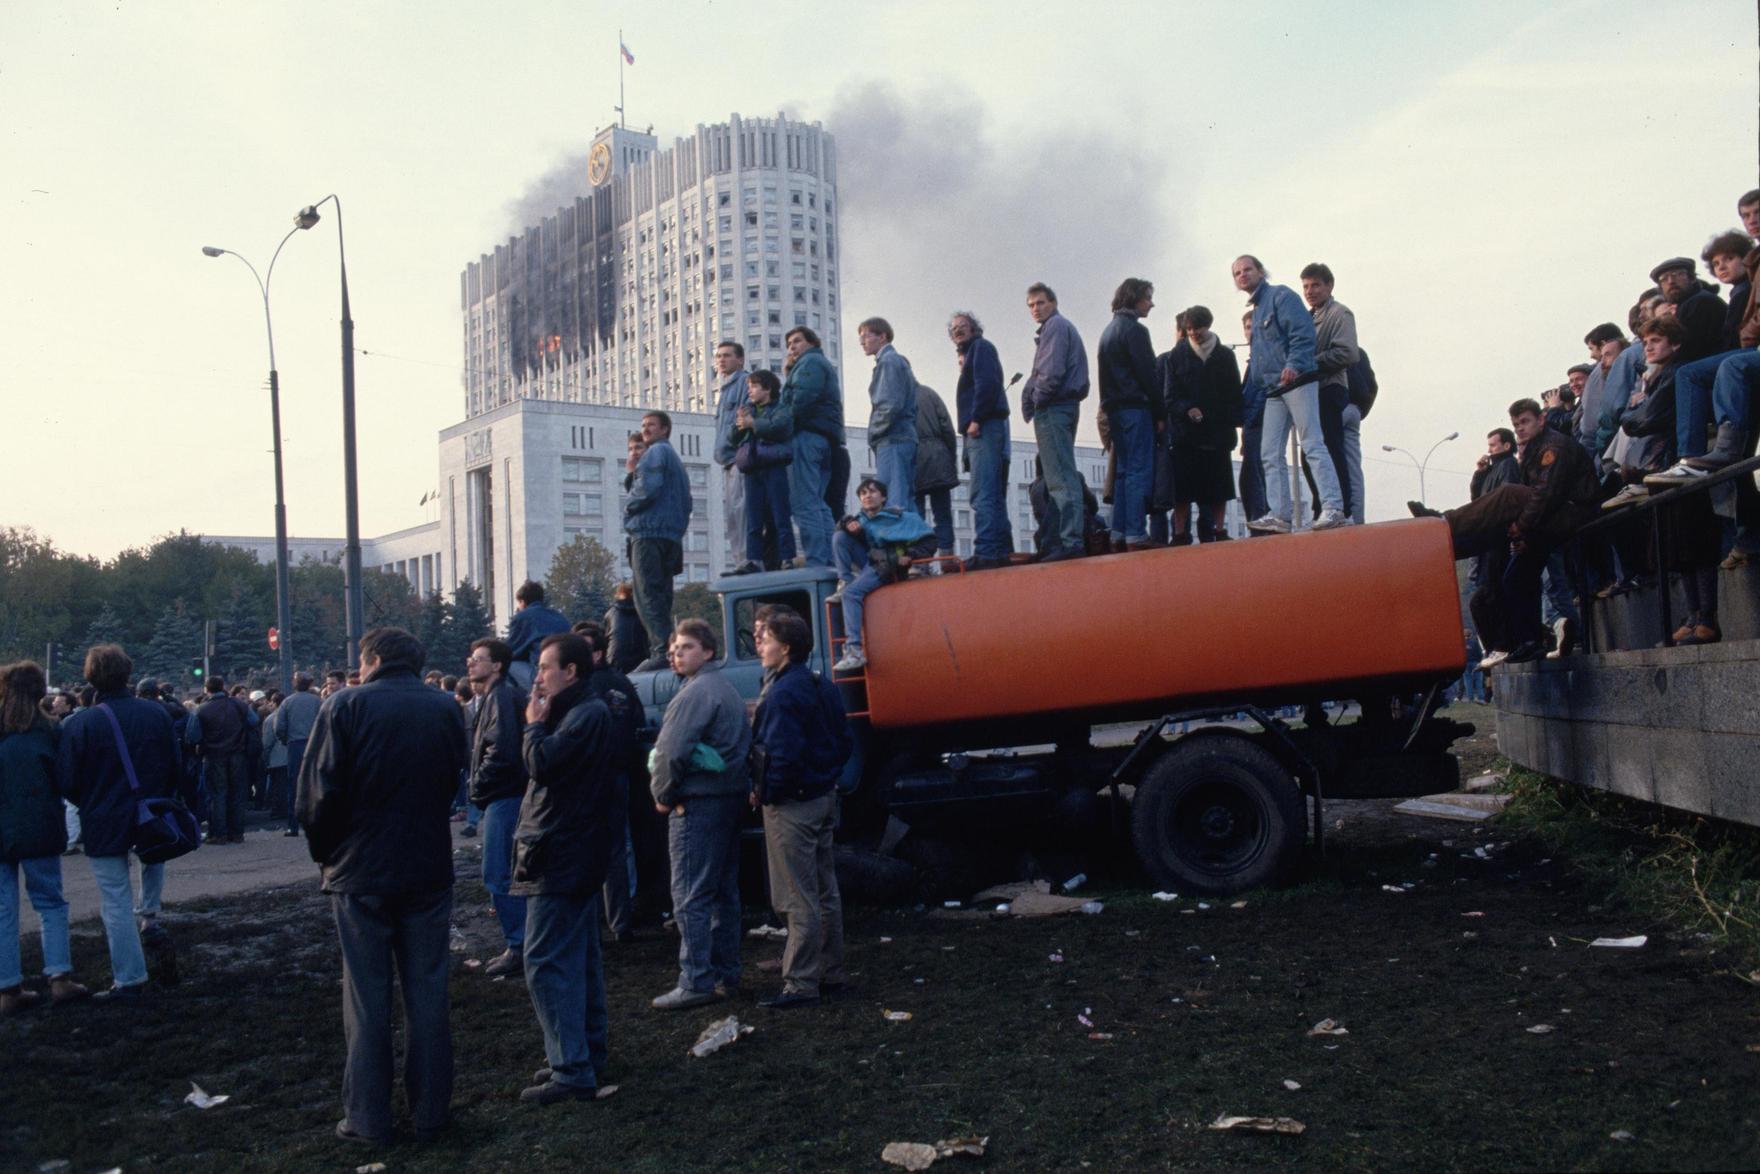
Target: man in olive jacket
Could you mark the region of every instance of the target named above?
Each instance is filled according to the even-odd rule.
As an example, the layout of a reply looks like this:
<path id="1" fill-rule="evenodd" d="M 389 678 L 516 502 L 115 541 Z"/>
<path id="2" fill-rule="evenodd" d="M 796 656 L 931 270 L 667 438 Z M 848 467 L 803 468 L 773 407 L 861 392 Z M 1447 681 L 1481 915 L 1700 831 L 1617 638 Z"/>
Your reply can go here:
<path id="1" fill-rule="evenodd" d="M 343 958 L 344 1023 L 347 1053 L 342 1096 L 346 1114 L 335 1130 L 345 1140 L 382 1144 L 392 1142 L 391 1091 L 393 1057 L 391 986 L 393 963 L 402 983 L 406 1049 L 404 1078 L 416 1135 L 430 1137 L 447 1124 L 453 1077 L 447 986 L 453 882 L 449 808 L 469 756 L 454 697 L 424 686 L 418 675 L 426 653 L 414 636 L 398 628 L 375 628 L 361 637 L 361 685 L 334 694 L 320 707 L 298 781 L 298 815 L 331 901 Z"/>
<path id="2" fill-rule="evenodd" d="M 533 693 L 527 709 L 522 754 L 529 778 L 516 831 L 512 893 L 526 897 L 524 975 L 544 1039 L 547 1067 L 519 1099 L 541 1105 L 594 1098 L 607 1062 L 607 1015 L 597 906 L 611 848 L 615 741 L 610 710 L 588 687 L 593 668 L 592 646 L 578 634 L 549 635 L 542 644 Z"/>

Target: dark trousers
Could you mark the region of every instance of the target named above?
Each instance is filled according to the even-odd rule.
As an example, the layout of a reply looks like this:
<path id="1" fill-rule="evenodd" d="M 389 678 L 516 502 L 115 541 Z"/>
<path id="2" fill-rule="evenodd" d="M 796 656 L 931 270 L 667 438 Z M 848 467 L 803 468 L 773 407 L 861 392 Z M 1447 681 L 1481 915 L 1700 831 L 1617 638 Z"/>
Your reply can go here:
<path id="1" fill-rule="evenodd" d="M 1501 615 L 1502 644 L 1494 643 L 1496 637 L 1482 625 L 1479 634 L 1488 647 L 1508 649 L 1543 638 L 1540 610 L 1541 577 L 1551 552 L 1563 544 L 1584 519 L 1583 512 L 1567 506 L 1552 517 L 1544 531 L 1526 535 L 1523 550 L 1509 552 L 1501 574 L 1494 577 L 1490 565 L 1484 569 L 1480 591 L 1495 588 Z M 1524 483 L 1499 487 L 1466 505 L 1446 512 L 1457 559 L 1509 549 L 1509 526 L 1521 516 L 1536 492 Z M 1489 621 L 1493 631 L 1499 630 L 1495 616 Z M 1481 623 L 1479 613 L 1475 610 L 1475 624 Z"/>
<path id="2" fill-rule="evenodd" d="M 291 739 L 287 744 L 288 763 L 287 768 L 287 794 L 286 831 L 298 832 L 297 807 L 295 799 L 297 793 L 298 779 L 308 739 Z"/>
<path id="3" fill-rule="evenodd" d="M 608 1021 L 599 928 L 598 888 L 577 894 L 536 894 L 526 897 L 527 918 L 524 955 L 524 974 L 544 1040 L 546 1058 L 554 1083 L 589 1088 L 596 1087 L 607 1064 Z"/>
<path id="4" fill-rule="evenodd" d="M 796 555 L 789 492 L 789 471 L 787 465 L 778 465 L 743 474 L 745 497 L 745 552 L 747 561 L 758 563 L 768 569 L 776 569 L 780 562 L 792 560 Z"/>
<path id="5" fill-rule="evenodd" d="M 1245 519 L 1252 520 L 1262 517 L 1269 509 L 1266 493 L 1263 467 L 1259 458 L 1262 435 L 1262 423 L 1255 423 L 1242 429 L 1241 450 L 1242 457 L 1239 480 L 1239 494 Z"/>
<path id="6" fill-rule="evenodd" d="M 392 988 L 394 967 L 402 988 L 405 1052 L 404 1081 L 414 1127 L 419 1131 L 437 1130 L 447 1123 L 453 1083 L 453 1060 L 448 1005 L 449 933 L 452 893 L 450 889 L 418 894 L 331 894 L 343 962 L 343 1010 L 347 1054 L 343 1084 L 343 1104 L 348 1125 L 357 1133 L 382 1140 L 392 1137 L 391 1088 L 393 1075 Z"/>
<path id="7" fill-rule="evenodd" d="M 632 582 L 635 606 L 649 639 L 651 656 L 665 656 L 672 632 L 673 580 L 683 569 L 681 543 L 667 539 L 637 537 L 631 541 Z"/>
<path id="8" fill-rule="evenodd" d="M 244 753 L 235 751 L 230 753 L 203 753 L 204 775 L 210 800 L 209 836 L 214 839 L 243 835 L 245 806 L 249 792 L 248 764 Z"/>
<path id="9" fill-rule="evenodd" d="M 1474 575 L 1475 585 L 1469 599 L 1469 609 L 1475 631 L 1486 651 L 1509 651 L 1514 648 L 1508 639 L 1501 598 L 1502 579 L 1508 559 L 1507 547 L 1493 548 L 1478 556 Z"/>
<path id="10" fill-rule="evenodd" d="M 629 863 L 631 841 L 629 815 L 630 781 L 628 773 L 620 771 L 614 781 L 608 819 L 612 829 L 612 840 L 606 876 L 602 891 L 607 925 L 614 937 L 627 933 L 632 929 L 633 911 L 633 897 L 630 880 Z"/>

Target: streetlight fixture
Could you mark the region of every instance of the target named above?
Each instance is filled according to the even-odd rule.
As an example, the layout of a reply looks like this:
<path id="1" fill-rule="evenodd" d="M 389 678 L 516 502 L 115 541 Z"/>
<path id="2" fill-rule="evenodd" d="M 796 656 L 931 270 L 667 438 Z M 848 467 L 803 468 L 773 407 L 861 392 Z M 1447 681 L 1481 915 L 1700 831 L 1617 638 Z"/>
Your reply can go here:
<path id="1" fill-rule="evenodd" d="M 359 524 L 355 415 L 353 322 L 350 309 L 340 199 L 333 193 L 297 212 L 294 222 L 297 230 L 310 229 L 320 221 L 319 206 L 333 202 L 336 208 L 341 279 L 341 336 L 345 504 L 345 545 L 344 556 L 347 659 L 350 668 L 358 668 L 364 609 Z"/>
<path id="2" fill-rule="evenodd" d="M 284 490 L 282 445 L 279 406 L 278 372 L 275 355 L 269 293 L 275 263 L 283 246 L 299 228 L 295 227 L 284 236 L 273 254 L 266 276 L 258 274 L 254 265 L 242 255 L 231 250 L 209 245 L 202 246 L 202 253 L 211 259 L 231 254 L 245 264 L 257 281 L 262 299 L 268 341 L 275 493 L 276 583 L 278 649 L 280 686 L 284 694 L 292 693 L 292 660 L 290 610 L 289 557 Z"/>
<path id="3" fill-rule="evenodd" d="M 1392 453 L 1397 452 L 1405 455 L 1412 460 L 1418 471 L 1420 480 L 1420 502 L 1428 503 L 1425 477 L 1428 461 L 1440 445 L 1458 438 L 1460 432 L 1454 431 L 1433 444 L 1421 463 L 1409 450 L 1390 445 L 1384 444 L 1381 447 L 1384 452 Z"/>

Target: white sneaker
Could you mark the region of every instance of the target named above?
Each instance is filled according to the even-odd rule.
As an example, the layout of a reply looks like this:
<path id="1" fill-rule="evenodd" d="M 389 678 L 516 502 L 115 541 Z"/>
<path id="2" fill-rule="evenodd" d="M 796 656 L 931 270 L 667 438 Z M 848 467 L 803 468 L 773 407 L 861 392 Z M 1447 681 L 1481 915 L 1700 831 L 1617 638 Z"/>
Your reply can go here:
<path id="1" fill-rule="evenodd" d="M 1714 470 L 1698 468 L 1682 460 L 1666 471 L 1649 475 L 1644 478 L 1644 485 L 1668 487 L 1687 483 L 1692 480 L 1711 475 Z"/>
<path id="2" fill-rule="evenodd" d="M 867 662 L 864 654 L 860 648 L 856 648 L 849 651 L 831 667 L 834 673 L 846 673 L 853 672 L 865 667 Z"/>
<path id="3" fill-rule="evenodd" d="M 1282 518 L 1269 513 L 1247 523 L 1248 529 L 1261 532 L 1284 533 L 1289 533 L 1291 529 L 1290 523 Z"/>
<path id="4" fill-rule="evenodd" d="M 1641 485 L 1628 485 L 1622 489 L 1600 507 L 1605 511 L 1609 511 L 1630 505 L 1649 496 L 1649 490 Z"/>
<path id="5" fill-rule="evenodd" d="M 1511 653 L 1507 651 L 1500 650 L 1491 652 L 1479 662 L 1479 669 L 1488 670 L 1497 667 L 1506 661 Z"/>
<path id="6" fill-rule="evenodd" d="M 1315 531 L 1342 527 L 1353 524 L 1350 516 L 1337 509 L 1325 509 L 1311 527 Z"/>

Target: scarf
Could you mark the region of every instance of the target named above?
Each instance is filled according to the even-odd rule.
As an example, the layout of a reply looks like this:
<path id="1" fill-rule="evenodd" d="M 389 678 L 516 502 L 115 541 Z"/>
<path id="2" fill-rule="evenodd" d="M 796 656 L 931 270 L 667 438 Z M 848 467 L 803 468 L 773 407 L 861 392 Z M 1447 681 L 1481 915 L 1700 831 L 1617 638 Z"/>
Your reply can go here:
<path id="1" fill-rule="evenodd" d="M 1219 341 L 1219 336 L 1213 332 L 1209 332 L 1205 343 L 1201 346 L 1194 345 L 1193 348 L 1201 362 L 1206 362 L 1214 351 Z M 1186 340 L 1190 343 L 1190 337 Z"/>

